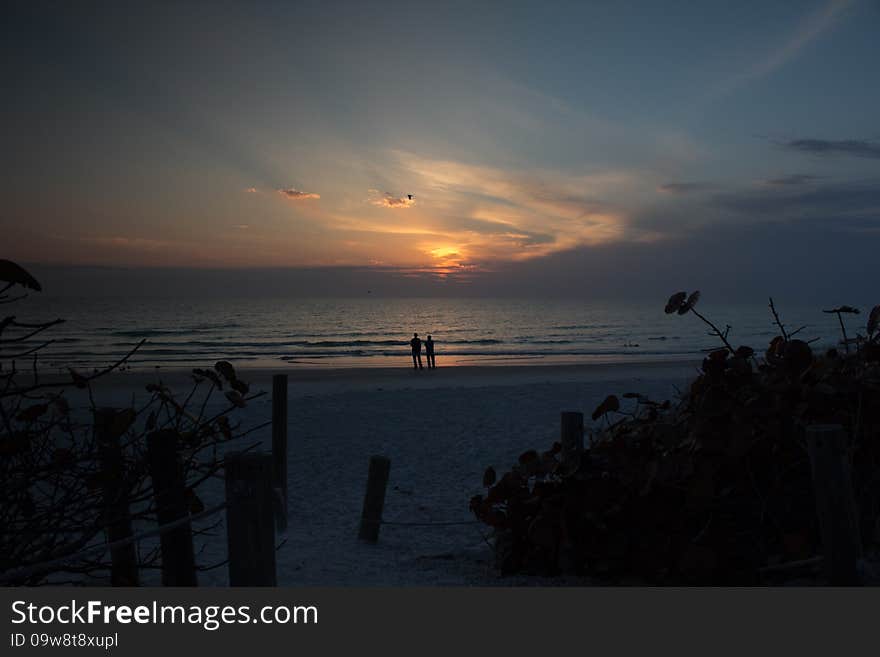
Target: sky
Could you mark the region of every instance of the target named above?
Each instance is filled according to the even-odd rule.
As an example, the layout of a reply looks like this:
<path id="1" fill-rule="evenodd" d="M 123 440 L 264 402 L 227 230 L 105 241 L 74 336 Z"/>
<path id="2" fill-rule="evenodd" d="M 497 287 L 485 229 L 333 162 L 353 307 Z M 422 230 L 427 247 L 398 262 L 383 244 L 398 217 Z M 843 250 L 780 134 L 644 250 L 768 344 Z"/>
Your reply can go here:
<path id="1" fill-rule="evenodd" d="M 2 27 L 3 77 L 0 225 L 3 254 L 63 281 L 76 265 L 80 281 L 108 280 L 107 271 L 122 271 L 127 284 L 160 285 L 161 279 L 246 281 L 305 293 L 348 294 L 369 286 L 388 293 L 622 295 L 699 286 L 727 295 L 764 294 L 769 288 L 803 296 L 809 290 L 868 292 L 880 242 L 880 44 L 880 3 L 869 0 L 698 2 L 324 2 L 273 3 L 9 3 Z"/>

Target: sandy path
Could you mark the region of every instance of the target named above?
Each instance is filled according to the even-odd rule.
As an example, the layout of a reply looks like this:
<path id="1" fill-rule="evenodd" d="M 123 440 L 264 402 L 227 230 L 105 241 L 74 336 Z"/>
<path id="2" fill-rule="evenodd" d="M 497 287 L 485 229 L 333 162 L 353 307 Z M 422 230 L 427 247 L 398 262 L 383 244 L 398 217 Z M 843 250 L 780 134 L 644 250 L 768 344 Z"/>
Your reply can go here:
<path id="1" fill-rule="evenodd" d="M 510 385 L 474 385 L 480 381 L 469 376 L 465 386 L 439 387 L 406 384 L 413 379 L 391 379 L 367 389 L 351 380 L 332 386 L 305 386 L 305 393 L 292 384 L 289 399 L 289 461 L 290 527 L 278 556 L 278 579 L 280 585 L 424 585 L 511 584 L 520 582 L 498 578 L 490 568 L 491 556 L 477 526 L 407 527 L 383 526 L 378 545 L 362 545 L 356 537 L 369 456 L 383 453 L 392 463 L 385 513 L 385 520 L 426 522 L 472 520 L 467 507 L 470 496 L 482 491 L 480 484 L 486 465 L 505 470 L 526 448 L 546 449 L 558 435 L 560 410 L 583 410 L 587 415 L 606 394 L 636 390 L 660 399 L 674 395 L 673 385 L 682 385 L 687 372 L 679 369 L 674 377 L 670 371 L 647 371 L 648 376 L 604 377 L 586 376 L 587 381 L 570 380 L 573 372 L 523 373 L 528 378 L 546 379 L 523 383 L 513 376 Z M 217 541 L 205 547 L 204 562 L 225 559 L 225 536 L 221 527 Z M 226 585 L 225 567 L 200 575 L 202 584 Z M 250 418 L 269 417 L 270 400 L 256 401 L 248 411 Z"/>

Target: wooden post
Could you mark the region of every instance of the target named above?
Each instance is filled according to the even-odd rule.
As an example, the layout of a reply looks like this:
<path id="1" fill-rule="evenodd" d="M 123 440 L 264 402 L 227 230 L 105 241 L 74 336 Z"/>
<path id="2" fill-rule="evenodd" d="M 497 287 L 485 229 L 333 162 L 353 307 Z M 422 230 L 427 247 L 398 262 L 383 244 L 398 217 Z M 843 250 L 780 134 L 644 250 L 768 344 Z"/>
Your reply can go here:
<path id="1" fill-rule="evenodd" d="M 276 586 L 275 534 L 273 504 L 273 460 L 270 454 L 234 452 L 226 455 L 225 462 L 227 536 L 230 586 Z"/>
<path id="2" fill-rule="evenodd" d="M 369 468 L 367 486 L 364 501 L 359 532 L 359 539 L 373 543 L 377 542 L 382 519 L 385 495 L 390 471 L 390 459 L 383 456 L 371 456 L 369 463 Z"/>
<path id="3" fill-rule="evenodd" d="M 561 457 L 566 471 L 572 472 L 578 468 L 580 464 L 580 460 L 584 447 L 584 428 L 583 413 L 579 412 L 561 412 L 561 438 L 562 452 Z"/>
<path id="4" fill-rule="evenodd" d="M 147 440 L 149 467 L 153 485 L 158 521 L 160 526 L 189 516 L 189 507 L 186 495 L 184 477 L 177 454 L 177 446 L 180 439 L 178 433 L 170 429 L 163 429 L 149 434 Z M 197 586 L 191 523 L 187 522 L 161 534 L 160 539 L 162 559 L 162 586 Z"/>
<path id="5" fill-rule="evenodd" d="M 113 429 L 117 411 L 110 408 L 102 408 L 94 412 L 94 428 L 100 457 L 102 473 L 102 491 L 108 543 L 112 543 L 132 536 L 132 527 L 120 440 L 120 436 Z M 111 585 L 116 586 L 139 586 L 138 562 L 135 542 L 133 542 L 116 548 L 111 549 Z"/>
<path id="6" fill-rule="evenodd" d="M 272 446 L 273 468 L 273 483 L 277 493 L 276 506 L 276 520 L 279 530 L 286 530 L 288 522 L 288 490 L 287 467 L 288 462 L 287 403 L 288 376 L 283 374 L 273 376 L 272 417 Z"/>
<path id="7" fill-rule="evenodd" d="M 856 585 L 860 583 L 856 563 L 861 554 L 861 545 L 855 503 L 850 478 L 846 453 L 847 437 L 841 425 L 814 425 L 806 427 L 805 435 L 812 468 L 815 500 L 821 536 L 824 568 L 829 584 L 837 586 Z"/>

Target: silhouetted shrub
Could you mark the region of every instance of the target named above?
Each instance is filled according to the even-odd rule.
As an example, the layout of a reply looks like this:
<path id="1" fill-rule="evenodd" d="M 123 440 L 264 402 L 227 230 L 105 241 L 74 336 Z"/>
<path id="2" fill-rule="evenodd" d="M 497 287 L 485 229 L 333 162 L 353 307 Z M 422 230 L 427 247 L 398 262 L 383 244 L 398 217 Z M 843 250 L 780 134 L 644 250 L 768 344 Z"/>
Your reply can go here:
<path id="1" fill-rule="evenodd" d="M 781 323 L 771 298 L 770 306 L 780 331 L 759 359 L 749 346 L 733 347 L 729 340 L 730 327 L 722 331 L 694 309 L 699 295 L 682 293 L 670 297 L 665 312 L 697 315 L 725 345 L 705 356 L 700 373 L 677 402 L 655 402 L 634 391 L 621 395 L 631 406 L 623 409 L 617 396 L 609 396 L 594 410 L 593 420 L 603 418 L 604 425 L 590 432 L 585 451 L 576 469 L 564 465 L 559 444 L 542 453 L 526 452 L 512 469 L 496 480 L 494 469 L 483 479 L 488 493 L 472 498 L 470 505 L 477 518 L 495 529 L 496 566 L 504 573 L 554 574 L 564 572 L 586 575 L 608 582 L 633 581 L 658 584 L 755 584 L 760 567 L 808 558 L 820 551 L 810 464 L 801 429 L 808 424 L 840 423 L 849 433 L 849 450 L 863 542 L 868 549 L 879 541 L 876 527 L 880 506 L 880 305 L 872 310 L 865 336 L 843 337 L 843 345 L 856 347 L 848 354 L 832 349 L 820 355 Z M 854 314 L 845 306 L 830 312 Z"/>
<path id="2" fill-rule="evenodd" d="M 100 552 L 41 569 L 37 565 L 69 556 L 101 542 L 108 520 L 103 491 L 109 477 L 119 483 L 129 503 L 134 526 L 156 527 L 152 485 L 147 469 L 146 436 L 153 431 L 170 430 L 176 438 L 192 513 L 204 508 L 198 494 L 199 486 L 222 468 L 218 446 L 250 433 L 231 420 L 233 412 L 255 397 L 228 362 L 219 362 L 211 369 L 193 369 L 193 385 L 183 394 L 177 394 L 159 381 L 147 385 L 148 398 L 140 405 L 114 409 L 105 435 L 120 442 L 122 453 L 121 470 L 108 471 L 101 463 L 101 449 L 92 418 L 98 409 L 93 384 L 125 364 L 142 342 L 115 363 L 87 375 L 68 367 L 66 376 L 49 376 L 39 368 L 38 354 L 50 341 L 40 341 L 45 332 L 63 321 L 21 322 L 12 314 L 0 320 L 0 500 L 0 576 L 9 581 L 9 573 L 36 568 L 6 583 L 31 584 L 66 581 L 83 582 L 88 577 L 106 577 L 109 556 Z M 41 285 L 23 268 L 7 260 L 0 260 L 0 304 L 11 304 L 27 296 L 27 290 L 41 291 Z M 141 567 L 154 567 L 160 557 L 156 548 L 138 556 Z M 221 410 L 210 413 L 211 400 L 219 391 L 227 395 Z M 69 400 L 68 390 L 81 391 L 75 396 L 86 400 L 85 408 L 76 408 Z M 19 287 L 26 291 L 18 296 L 10 295 Z"/>

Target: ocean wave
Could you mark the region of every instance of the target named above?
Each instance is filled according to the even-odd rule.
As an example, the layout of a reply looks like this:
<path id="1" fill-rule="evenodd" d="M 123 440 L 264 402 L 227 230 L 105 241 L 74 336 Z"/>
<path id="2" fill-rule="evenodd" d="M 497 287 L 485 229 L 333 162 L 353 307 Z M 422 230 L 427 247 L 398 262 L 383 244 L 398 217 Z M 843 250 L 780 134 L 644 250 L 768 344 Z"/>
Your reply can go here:
<path id="1" fill-rule="evenodd" d="M 508 357 L 525 356 L 606 356 L 625 355 L 668 356 L 698 354 L 700 350 L 644 350 L 622 349 L 592 350 L 501 350 L 495 349 L 477 351 L 451 350 L 437 351 L 437 358 L 449 357 L 502 356 Z M 283 360 L 318 357 L 328 358 L 354 356 L 367 357 L 388 357 L 409 358 L 410 354 L 408 350 L 394 351 L 377 351 L 347 350 L 345 351 L 323 351 L 293 352 L 278 356 Z"/>
<path id="2" fill-rule="evenodd" d="M 157 348 L 178 347 L 182 349 L 199 347 L 216 349 L 239 348 L 281 349 L 289 347 L 320 348 L 335 348 L 385 346 L 399 346 L 408 348 L 409 340 L 358 340 L 338 341 L 334 340 L 306 341 L 234 341 L 220 340 L 216 341 L 192 340 L 177 342 L 159 341 L 147 341 L 148 348 Z M 453 340 L 440 342 L 436 344 L 482 345 L 503 344 L 502 340 L 486 339 L 477 340 Z M 128 342 L 115 342 L 110 345 L 116 347 L 132 346 Z"/>
<path id="3" fill-rule="evenodd" d="M 208 333 L 223 330 L 241 328 L 240 324 L 228 324 L 208 325 L 204 325 L 190 326 L 186 327 L 161 329 L 159 328 L 145 329 L 126 329 L 122 330 L 106 329 L 111 335 L 122 337 L 126 337 L 141 338 L 155 336 L 184 336 L 193 334 Z"/>
<path id="4" fill-rule="evenodd" d="M 521 342 L 527 344 L 545 345 L 564 344 L 576 344 L 578 341 L 568 340 L 542 340 L 526 339 Z"/>

